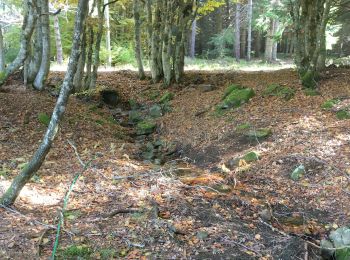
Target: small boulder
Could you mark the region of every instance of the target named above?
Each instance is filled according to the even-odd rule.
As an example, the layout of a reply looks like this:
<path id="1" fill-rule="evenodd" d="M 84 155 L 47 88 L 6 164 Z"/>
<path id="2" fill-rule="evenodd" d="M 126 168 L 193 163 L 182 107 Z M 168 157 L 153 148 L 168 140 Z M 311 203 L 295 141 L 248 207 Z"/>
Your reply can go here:
<path id="1" fill-rule="evenodd" d="M 160 106 L 156 104 L 157 105 L 153 105 L 149 110 L 149 115 L 154 118 L 157 118 L 162 116 L 163 115 L 161 106 Z"/>
<path id="2" fill-rule="evenodd" d="M 243 104 L 248 102 L 254 95 L 255 97 L 255 92 L 250 88 L 245 88 L 238 86 L 233 86 L 226 91 L 224 95 L 224 99 L 223 100 L 218 106 L 219 109 L 224 109 L 235 108 L 239 107 Z M 227 91 L 231 90 L 231 92 Z"/>
<path id="3" fill-rule="evenodd" d="M 290 176 L 292 180 L 296 181 L 300 179 L 305 173 L 305 167 L 303 165 L 299 165 L 298 167 L 294 169 L 294 170 L 291 174 Z"/>
<path id="4" fill-rule="evenodd" d="M 262 128 L 254 130 L 250 130 L 244 134 L 244 135 L 250 139 L 265 139 L 272 135 L 272 130 L 267 128 Z"/>
<path id="5" fill-rule="evenodd" d="M 253 162 L 259 160 L 259 156 L 258 153 L 257 153 L 253 151 L 251 152 L 250 152 L 244 155 L 241 159 L 245 160 L 248 163 Z"/>
<path id="6" fill-rule="evenodd" d="M 134 110 L 130 110 L 132 111 L 129 111 L 129 122 L 133 124 L 135 124 L 141 121 L 142 120 L 142 116 L 141 115 L 138 111 Z"/>

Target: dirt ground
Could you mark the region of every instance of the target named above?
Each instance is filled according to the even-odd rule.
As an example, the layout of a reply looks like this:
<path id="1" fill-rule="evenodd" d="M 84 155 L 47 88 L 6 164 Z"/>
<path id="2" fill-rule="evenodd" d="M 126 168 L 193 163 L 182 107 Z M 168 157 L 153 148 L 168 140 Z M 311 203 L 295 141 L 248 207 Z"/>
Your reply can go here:
<path id="1" fill-rule="evenodd" d="M 0 208 L 0 259 L 47 259 L 52 251 L 58 219 L 63 203 L 63 198 L 76 174 L 83 170 L 69 141 L 75 145 L 82 160 L 90 165 L 79 179 L 72 192 L 65 216 L 64 230 L 59 242 L 58 259 L 316 259 L 320 259 L 319 243 L 331 230 L 349 223 L 350 180 L 350 120 L 338 120 L 334 111 L 326 111 L 320 107 L 326 100 L 340 98 L 345 105 L 350 99 L 350 69 L 330 69 L 323 74 L 318 87 L 320 96 L 305 96 L 295 70 L 284 70 L 269 72 L 187 72 L 183 82 L 164 89 L 161 84 L 152 84 L 149 79 L 140 81 L 134 72 L 126 71 L 100 73 L 98 87 L 116 90 L 120 99 L 117 106 L 107 106 L 95 95 L 72 96 L 55 142 L 43 166 L 21 193 L 12 209 Z M 38 146 L 47 127 L 37 117 L 43 113 L 50 115 L 55 103 L 57 91 L 52 87 L 47 91 L 40 93 L 22 86 L 19 79 L 13 78 L 0 91 L 0 195 L 5 191 L 13 177 L 19 172 Z M 147 110 L 167 91 L 174 93 L 174 98 L 168 103 L 170 110 L 157 120 L 157 130 L 151 135 L 141 138 L 135 134 L 135 127 L 127 122 L 130 109 L 129 100 L 134 100 Z M 249 102 L 236 109 L 218 113 L 215 106 L 221 101 L 225 89 L 232 84 L 253 88 L 256 94 Z M 146 144 L 155 140 L 176 144 L 176 153 L 158 165 L 143 159 L 140 155 Z M 281 98 L 264 96 L 263 92 L 270 83 L 295 89 L 295 95 L 289 102 Z M 269 128 L 273 134 L 263 140 L 246 138 L 236 127 L 248 123 L 252 129 Z M 230 160 L 238 158 L 251 151 L 259 153 L 259 160 L 251 163 L 240 161 L 238 167 L 228 168 Z M 289 175 L 300 164 L 305 166 L 305 175 L 295 182 Z M 56 72 L 50 75 L 50 85 L 57 85 L 64 74 Z"/>

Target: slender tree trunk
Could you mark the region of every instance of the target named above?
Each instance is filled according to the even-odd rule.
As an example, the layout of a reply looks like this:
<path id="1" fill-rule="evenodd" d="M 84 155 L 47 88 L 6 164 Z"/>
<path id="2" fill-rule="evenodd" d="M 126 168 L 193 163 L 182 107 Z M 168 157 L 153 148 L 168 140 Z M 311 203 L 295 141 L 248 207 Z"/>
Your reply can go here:
<path id="1" fill-rule="evenodd" d="M 23 23 L 22 30 L 20 45 L 20 49 L 18 54 L 16 58 L 12 63 L 8 65 L 3 76 L 1 77 L 0 78 L 0 87 L 3 85 L 10 75 L 20 68 L 20 67 L 24 65 L 24 62 L 28 56 L 29 46 L 31 38 L 34 28 L 36 20 L 37 14 L 36 16 L 36 11 L 31 0 L 24 0 L 24 6 L 26 10 L 26 12 Z"/>
<path id="2" fill-rule="evenodd" d="M 244 27 L 244 25 L 241 31 L 241 45 L 240 49 L 241 53 L 240 56 L 241 58 L 245 58 L 246 56 L 247 48 L 246 50 L 247 40 L 247 31 Z"/>
<path id="3" fill-rule="evenodd" d="M 60 65 L 64 64 L 63 63 L 63 53 L 61 37 L 60 29 L 59 24 L 59 20 L 58 15 L 54 15 L 53 19 L 54 25 L 55 38 L 56 48 L 56 53 L 57 63 Z"/>
<path id="4" fill-rule="evenodd" d="M 13 204 L 24 186 L 39 169 L 44 161 L 52 145 L 58 130 L 58 125 L 63 116 L 67 106 L 68 100 L 73 84 L 73 78 L 75 73 L 80 52 L 81 37 L 85 21 L 87 11 L 88 1 L 84 0 L 79 0 L 75 22 L 74 35 L 71 55 L 68 66 L 68 69 L 63 82 L 59 97 L 58 98 L 46 133 L 39 147 L 27 165 L 18 176 L 16 176 L 9 188 L 0 200 L 0 204 L 7 206 L 9 206 Z"/>
<path id="5" fill-rule="evenodd" d="M 262 38 L 261 33 L 260 31 L 256 31 L 255 43 L 254 45 L 255 53 L 255 57 L 258 58 L 260 57 L 261 53 L 261 49 L 262 45 L 261 47 Z"/>
<path id="6" fill-rule="evenodd" d="M 5 63 L 4 48 L 3 39 L 2 28 L 0 24 L 0 77 L 1 79 L 1 75 L 5 74 Z"/>
<path id="7" fill-rule="evenodd" d="M 107 66 L 111 67 L 112 62 L 111 45 L 110 28 L 110 22 L 109 7 L 108 2 L 109 4 L 109 0 L 104 0 L 105 7 L 105 11 L 106 29 L 106 45 L 108 56 L 107 62 Z"/>
<path id="8" fill-rule="evenodd" d="M 277 59 L 278 43 L 276 40 L 273 40 L 272 58 L 272 61 L 276 61 Z M 278 32 L 279 28 L 279 22 L 278 20 L 274 20 L 274 35 Z"/>
<path id="9" fill-rule="evenodd" d="M 274 28 L 275 24 L 274 20 L 270 19 L 270 23 L 269 30 L 266 36 L 265 47 L 265 61 L 269 63 L 271 63 L 273 60 L 273 55 L 274 43 L 273 36 L 274 38 L 274 33 L 275 29 Z"/>
<path id="10" fill-rule="evenodd" d="M 196 37 L 196 33 L 197 21 L 195 18 L 192 23 L 191 30 L 190 48 L 190 55 L 189 55 L 193 60 L 195 57 L 195 51 Z"/>
<path id="11" fill-rule="evenodd" d="M 248 62 L 249 61 L 251 60 L 251 52 L 252 34 L 252 18 L 253 2 L 252 0 L 248 0 L 248 9 L 247 16 L 248 26 L 247 31 L 248 29 L 247 35 L 248 33 L 247 46 L 247 54 L 246 58 Z"/>
<path id="12" fill-rule="evenodd" d="M 158 83 L 163 75 L 163 70 L 162 59 L 158 59 L 162 57 L 162 48 L 160 44 L 160 36 L 162 33 L 161 26 L 162 28 L 161 21 L 161 12 L 162 0 L 157 0 L 155 10 L 153 23 L 152 30 L 152 37 L 151 56 L 151 60 L 150 64 L 153 83 Z"/>
<path id="13" fill-rule="evenodd" d="M 33 83 L 39 70 L 41 63 L 43 47 L 41 24 L 40 19 L 37 19 L 35 29 L 34 39 L 33 44 L 30 48 L 29 50 L 29 54 L 25 62 L 24 71 L 24 83 L 25 85 Z M 39 6 L 38 9 L 38 13 L 41 13 L 40 8 Z"/>
<path id="14" fill-rule="evenodd" d="M 237 3 L 236 4 L 235 21 L 235 58 L 238 63 L 240 60 L 240 12 L 241 4 Z"/>
<path id="15" fill-rule="evenodd" d="M 38 90 L 43 90 L 45 82 L 47 78 L 49 72 L 50 66 L 50 38 L 49 17 L 49 11 L 48 0 L 40 0 L 41 10 L 41 14 L 40 19 L 41 19 L 42 41 L 43 41 L 42 46 L 43 47 L 42 51 L 42 55 L 41 64 L 37 75 L 33 83 L 34 88 Z"/>
<path id="16" fill-rule="evenodd" d="M 80 54 L 77 67 L 76 72 L 73 79 L 73 91 L 71 92 L 78 92 L 85 88 L 84 83 L 84 79 L 83 81 L 84 75 L 84 71 L 86 59 L 86 32 L 84 28 L 83 32 L 81 46 L 80 45 L 81 50 L 81 54 Z"/>
<path id="17" fill-rule="evenodd" d="M 147 1 L 146 4 L 147 22 L 147 28 L 148 46 L 148 57 L 149 61 L 151 61 L 151 57 L 152 41 L 152 33 L 153 31 L 152 26 L 153 22 L 152 9 L 152 0 L 145 0 Z"/>
<path id="18" fill-rule="evenodd" d="M 97 32 L 96 39 L 94 54 L 93 69 L 91 77 L 90 88 L 91 89 L 95 88 L 96 87 L 97 77 L 98 68 L 100 63 L 100 57 L 99 55 L 102 37 L 103 31 L 103 15 L 104 17 L 103 10 L 103 4 L 102 0 L 97 0 L 97 5 L 99 21 L 98 28 Z"/>
<path id="19" fill-rule="evenodd" d="M 133 9 L 135 25 L 135 31 L 134 35 L 135 45 L 135 54 L 138 66 L 138 72 L 140 80 L 145 78 L 145 74 L 143 66 L 142 57 L 141 38 L 141 22 L 140 13 L 139 0 L 133 0 Z"/>
<path id="20" fill-rule="evenodd" d="M 84 89 L 88 89 L 90 87 L 91 77 L 92 62 L 93 52 L 94 34 L 92 25 L 89 25 L 88 28 L 89 33 L 88 42 L 88 49 L 87 58 L 86 73 L 84 81 Z"/>

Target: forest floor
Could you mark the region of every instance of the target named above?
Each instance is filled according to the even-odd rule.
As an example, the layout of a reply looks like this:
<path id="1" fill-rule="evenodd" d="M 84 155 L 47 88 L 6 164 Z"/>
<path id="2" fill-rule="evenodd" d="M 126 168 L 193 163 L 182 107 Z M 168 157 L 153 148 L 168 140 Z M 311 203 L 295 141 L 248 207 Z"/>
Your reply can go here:
<path id="1" fill-rule="evenodd" d="M 62 208 L 64 196 L 77 173 L 83 172 L 73 189 L 64 217 L 65 221 L 57 255 L 59 259 L 103 259 L 122 258 L 131 259 L 319 259 L 319 242 L 332 230 L 349 223 L 350 211 L 350 120 L 339 120 L 336 115 L 339 109 L 350 106 L 350 74 L 348 69 L 330 69 L 323 75 L 318 87 L 321 95 L 307 96 L 302 88 L 295 71 L 288 69 L 272 72 L 213 72 L 187 71 L 183 82 L 164 89 L 161 84 L 151 84 L 150 79 L 138 80 L 134 71 L 102 72 L 99 77 L 99 93 L 88 93 L 71 97 L 67 111 L 54 144 L 43 166 L 24 189 L 12 208 L 0 208 L 0 259 L 47 259 L 52 251 L 58 218 Z M 46 129 L 44 112 L 50 116 L 56 100 L 54 88 L 41 93 L 25 88 L 18 79 L 12 78 L 0 91 L 0 195 L 6 190 L 11 180 L 23 167 L 38 146 Z M 167 91 L 174 94 L 173 99 L 164 105 L 167 113 L 153 120 L 157 123 L 155 133 L 148 135 L 139 135 L 129 118 L 138 114 L 144 117 Z M 254 89 L 256 95 L 247 103 L 238 108 L 220 112 L 215 108 L 221 101 L 226 88 L 234 83 Z M 295 96 L 288 101 L 280 97 L 263 95 L 265 89 L 273 83 L 295 90 Z M 113 96 L 103 99 L 109 103 L 114 102 L 117 106 L 105 105 L 99 96 L 105 89 L 118 91 L 117 103 Z M 292 180 L 289 175 L 301 164 L 306 170 L 298 180 Z M 339 103 L 329 110 L 320 108 L 325 101 L 339 98 Z M 60 71 L 50 75 L 50 85 L 56 85 L 64 75 Z M 251 150 L 259 154 L 259 160 L 253 161 L 240 159 Z M 269 129 L 271 133 L 265 140 L 257 137 L 260 128 Z M 84 172 L 71 143 L 75 146 L 80 157 L 88 166 Z M 254 132 L 256 138 L 246 138 L 245 131 Z"/>

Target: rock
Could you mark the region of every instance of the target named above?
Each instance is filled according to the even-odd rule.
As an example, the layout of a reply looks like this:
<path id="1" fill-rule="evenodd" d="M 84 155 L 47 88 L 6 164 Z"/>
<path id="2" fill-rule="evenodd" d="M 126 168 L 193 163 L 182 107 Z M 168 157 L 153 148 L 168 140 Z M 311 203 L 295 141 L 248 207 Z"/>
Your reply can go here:
<path id="1" fill-rule="evenodd" d="M 196 235 L 196 236 L 199 240 L 203 240 L 207 238 L 209 236 L 208 232 L 204 231 L 198 231 Z"/>
<path id="2" fill-rule="evenodd" d="M 142 120 L 142 116 L 141 115 L 138 111 L 134 110 L 130 110 L 132 111 L 129 111 L 129 122 L 135 124 L 141 121 Z"/>
<path id="3" fill-rule="evenodd" d="M 102 90 L 100 93 L 101 98 L 104 103 L 110 106 L 117 106 L 119 103 L 120 99 L 118 94 L 117 91 L 113 90 Z"/>
<path id="4" fill-rule="evenodd" d="M 304 175 L 305 171 L 305 167 L 303 165 L 299 165 L 291 174 L 290 176 L 292 180 L 296 181 L 298 180 Z"/>
<path id="5" fill-rule="evenodd" d="M 265 221 L 270 221 L 272 219 L 272 215 L 269 209 L 264 209 L 258 213 L 262 220 L 263 219 Z"/>
<path id="6" fill-rule="evenodd" d="M 168 92 L 165 92 L 162 96 L 159 101 L 159 103 L 162 103 L 163 104 L 168 102 L 172 100 L 174 96 L 174 94 L 170 92 L 166 91 Z"/>
<path id="7" fill-rule="evenodd" d="M 226 167 L 231 170 L 235 169 L 237 166 L 238 168 L 239 162 L 240 159 L 238 158 L 232 158 L 228 160 L 225 164 Z"/>
<path id="8" fill-rule="evenodd" d="M 142 121 L 138 123 L 136 127 L 136 131 L 137 135 L 147 135 L 151 134 L 155 131 L 156 127 L 156 123 L 149 121 Z"/>
<path id="9" fill-rule="evenodd" d="M 153 105 L 149 110 L 149 115 L 154 118 L 161 117 L 163 115 L 161 106 L 160 106 L 156 104 L 157 105 Z"/>
<path id="10" fill-rule="evenodd" d="M 252 140 L 259 139 L 264 139 L 270 136 L 272 133 L 271 129 L 265 128 L 259 128 L 261 129 L 251 130 L 250 130 L 244 134 L 244 135 L 250 139 L 254 139 Z"/>
<path id="11" fill-rule="evenodd" d="M 238 86 L 234 86 L 234 88 L 231 88 L 231 92 L 228 95 L 225 93 L 223 101 L 218 105 L 218 108 L 221 109 L 235 108 L 239 107 L 243 104 L 248 102 L 255 94 L 255 92 L 250 88 L 245 88 Z"/>
<path id="12" fill-rule="evenodd" d="M 322 256 L 326 256 L 329 257 L 324 259 L 336 259 L 345 260 L 350 259 L 350 228 L 346 226 L 337 229 L 331 232 L 329 236 L 329 240 L 322 240 L 321 243 L 322 252 Z M 336 250 L 332 249 L 336 247 Z"/>
<path id="13" fill-rule="evenodd" d="M 281 86 L 277 84 L 271 84 L 264 90 L 263 95 L 264 96 L 276 96 L 282 98 L 287 101 L 294 97 L 295 93 L 295 90 L 291 88 L 283 86 Z"/>
<path id="14" fill-rule="evenodd" d="M 214 90 L 215 88 L 213 85 L 209 84 L 202 84 L 198 86 L 198 89 L 202 92 L 209 92 Z"/>

